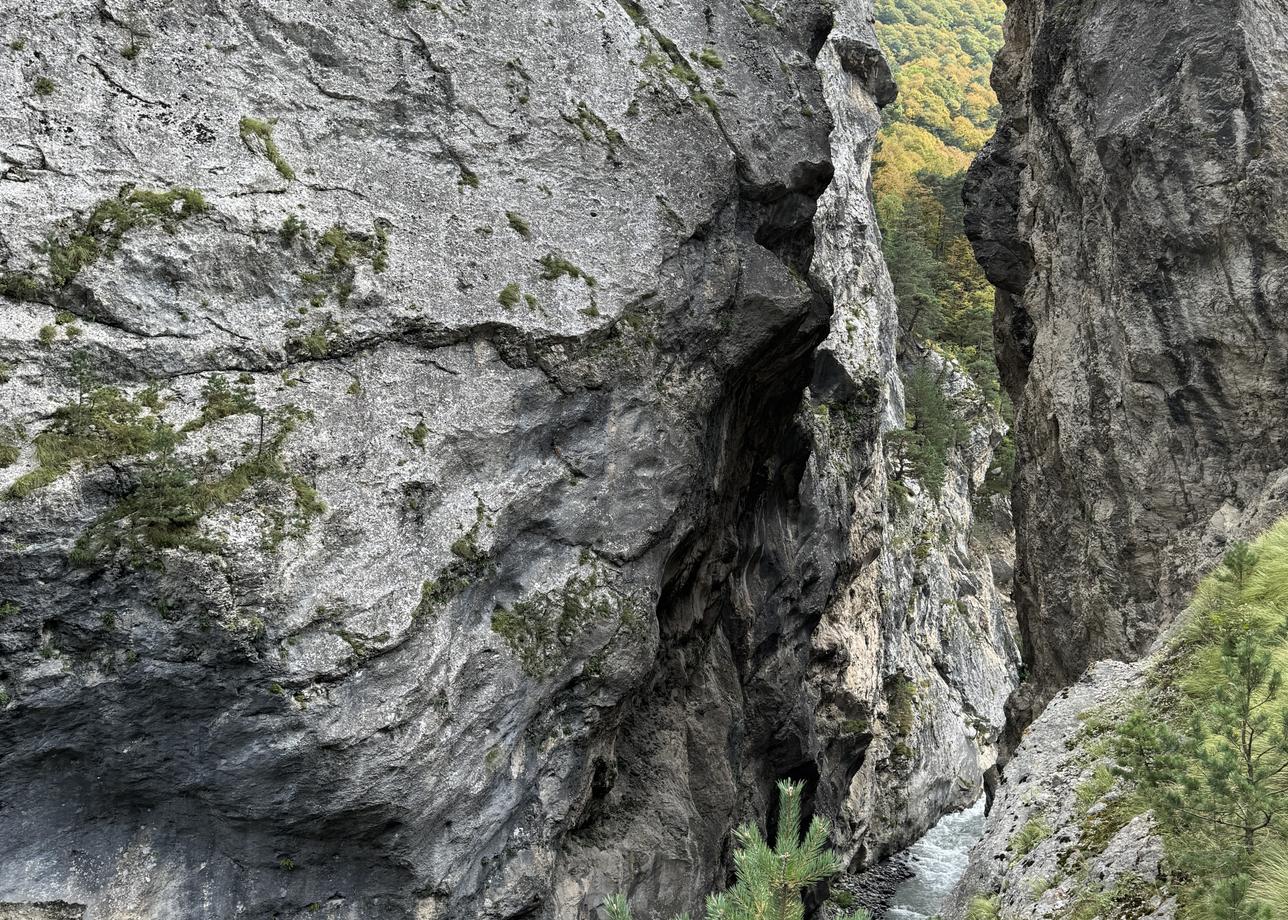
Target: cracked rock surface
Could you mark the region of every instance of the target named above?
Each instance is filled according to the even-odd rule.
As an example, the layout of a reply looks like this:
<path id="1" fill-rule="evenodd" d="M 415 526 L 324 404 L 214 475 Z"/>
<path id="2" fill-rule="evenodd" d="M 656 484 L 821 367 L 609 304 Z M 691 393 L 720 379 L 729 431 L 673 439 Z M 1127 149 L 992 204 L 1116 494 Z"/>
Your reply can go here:
<path id="1" fill-rule="evenodd" d="M 858 865 L 892 852 L 981 790 L 1016 674 L 1008 611 L 991 573 L 1007 552 L 976 537 L 971 499 L 1000 432 L 997 420 L 952 366 L 941 375 L 972 421 L 938 500 L 909 483 L 904 507 L 893 506 L 882 434 L 902 423 L 894 306 L 867 187 L 879 106 L 893 97 L 866 3 L 655 2 L 149 3 L 7 1 L 0 30 L 0 672 L 0 910 L 22 918 L 590 918 L 610 892 L 625 891 L 642 912 L 687 909 L 727 876 L 730 828 L 767 811 L 776 778 L 808 779 L 840 849 Z"/>
<path id="2" fill-rule="evenodd" d="M 1001 289 L 996 317 L 1002 373 L 1020 409 L 1017 430 L 1020 466 L 1015 495 L 1018 554 L 1016 603 L 1035 686 L 1017 711 L 1022 722 L 1099 658 L 1140 658 L 1184 603 L 1201 569 L 1233 541 L 1262 530 L 1288 508 L 1283 382 L 1288 371 L 1288 268 L 1284 217 L 1288 167 L 1288 15 L 1280 4 L 1249 0 L 1018 0 L 1007 5 L 1006 40 L 993 76 L 1003 108 L 998 133 L 979 158 L 967 183 L 968 231 L 990 279 Z"/>
<path id="3" fill-rule="evenodd" d="M 1148 665 L 1106 661 L 1093 666 L 1080 682 L 1060 692 L 1028 730 L 1006 768 L 1005 778 L 986 821 L 984 837 L 972 850 L 967 870 L 942 912 L 946 920 L 964 920 L 976 896 L 995 896 L 1001 916 L 1018 920 L 1047 920 L 1098 912 L 1102 916 L 1173 920 L 1177 903 L 1169 891 L 1163 842 L 1156 833 L 1151 811 L 1126 820 L 1113 812 L 1125 792 L 1107 773 L 1115 765 L 1104 742 L 1104 735 L 1128 711 L 1145 683 Z"/>

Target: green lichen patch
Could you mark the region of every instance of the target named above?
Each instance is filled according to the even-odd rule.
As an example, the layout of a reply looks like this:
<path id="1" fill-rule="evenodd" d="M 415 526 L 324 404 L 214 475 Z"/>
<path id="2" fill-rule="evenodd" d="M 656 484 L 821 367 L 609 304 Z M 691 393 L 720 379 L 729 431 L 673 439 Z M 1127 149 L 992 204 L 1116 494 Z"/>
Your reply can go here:
<path id="1" fill-rule="evenodd" d="M 589 287 L 597 287 L 597 281 L 594 276 L 590 275 L 562 255 L 552 252 L 542 257 L 538 260 L 542 266 L 541 279 L 551 281 L 555 281 L 563 277 L 568 277 L 581 280 Z"/>
<path id="2" fill-rule="evenodd" d="M 277 146 L 273 135 L 275 120 L 265 120 L 249 117 L 242 117 L 239 122 L 239 134 L 243 143 L 251 152 L 262 156 L 271 163 L 281 176 L 289 181 L 296 179 L 296 174 Z"/>
<path id="3" fill-rule="evenodd" d="M 507 221 L 512 230 L 525 240 L 531 239 L 532 234 L 530 224 L 522 215 L 514 211 L 506 211 Z"/>
<path id="4" fill-rule="evenodd" d="M 551 675 L 568 660 L 571 645 L 589 625 L 613 620 L 628 626 L 642 621 L 642 610 L 637 602 L 604 582 L 596 568 L 586 575 L 578 573 L 571 576 L 561 588 L 532 594 L 508 608 L 501 607 L 494 612 L 491 622 L 493 631 L 503 638 L 518 659 L 523 670 L 530 677 L 539 678 Z"/>
<path id="5" fill-rule="evenodd" d="M 613 128 L 584 101 L 579 101 L 573 113 L 562 115 L 565 121 L 578 128 L 584 140 L 602 145 L 606 149 L 610 162 L 617 164 L 621 162 L 619 151 L 625 147 L 625 141 L 619 132 Z"/>
<path id="6" fill-rule="evenodd" d="M 412 614 L 414 620 L 421 622 L 435 618 L 438 612 L 454 598 L 472 585 L 492 572 L 495 567 L 489 554 L 478 546 L 478 537 L 483 522 L 481 518 L 465 534 L 456 540 L 450 548 L 454 558 L 432 579 L 425 580 L 422 585 L 419 601 Z"/>
<path id="7" fill-rule="evenodd" d="M 52 79 L 46 76 L 41 76 L 36 78 L 33 84 L 33 90 L 36 95 L 44 97 L 53 95 L 56 91 L 56 84 Z"/>

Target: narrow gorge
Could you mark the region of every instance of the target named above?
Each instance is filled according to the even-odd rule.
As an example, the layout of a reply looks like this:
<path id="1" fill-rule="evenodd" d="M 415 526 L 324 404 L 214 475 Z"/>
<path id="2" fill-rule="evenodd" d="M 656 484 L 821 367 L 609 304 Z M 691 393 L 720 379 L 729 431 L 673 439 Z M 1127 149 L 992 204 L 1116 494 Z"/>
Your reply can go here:
<path id="1" fill-rule="evenodd" d="M 9 0 L 0 27 L 0 773 L 0 919 L 319 918 L 350 920 L 608 920 L 621 894 L 639 919 L 672 917 L 735 883 L 744 822 L 781 834 L 779 783 L 801 783 L 804 819 L 822 818 L 844 876 L 806 891 L 804 911 L 828 920 L 865 905 L 862 872 L 896 857 L 942 818 L 996 799 L 961 885 L 942 907 L 949 920 L 1179 918 L 1161 858 L 1140 912 L 1074 914 L 1078 874 L 1032 895 L 1058 856 L 1040 841 L 1020 860 L 1012 835 L 1042 811 L 1052 848 L 1082 819 L 1068 803 L 1082 777 L 1080 712 L 1122 703 L 1149 680 L 1141 660 L 1176 630 L 1201 575 L 1285 513 L 1285 158 L 1288 13 L 1275 0 L 1010 0 L 992 97 L 974 72 L 996 49 L 993 0 L 527 0 L 148 1 Z M 1133 814 L 1118 862 L 1163 846 Z M 930 56 L 916 30 L 930 22 L 957 36 Z M 916 236 L 929 213 L 943 224 L 935 241 Z"/>

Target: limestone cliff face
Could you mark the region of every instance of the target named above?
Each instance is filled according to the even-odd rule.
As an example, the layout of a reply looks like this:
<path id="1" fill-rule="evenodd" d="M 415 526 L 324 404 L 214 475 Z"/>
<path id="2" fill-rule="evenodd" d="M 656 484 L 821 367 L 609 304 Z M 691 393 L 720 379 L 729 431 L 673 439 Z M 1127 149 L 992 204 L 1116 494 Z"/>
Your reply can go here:
<path id="1" fill-rule="evenodd" d="M 1174 920 L 1178 904 L 1169 883 L 1163 843 L 1157 833 L 1152 812 L 1120 814 L 1125 794 L 1109 772 L 1115 764 L 1106 752 L 1105 733 L 1125 717 L 1146 680 L 1147 665 L 1105 661 L 1094 665 L 1081 681 L 1060 692 L 1031 726 L 1007 766 L 1004 783 L 987 818 L 983 839 L 972 849 L 968 869 L 942 912 L 944 920 L 965 920 L 977 898 L 992 898 L 997 915 L 1012 920 L 1037 920 L 1094 915 L 1108 918 L 1131 917 L 1143 920 Z"/>
<path id="2" fill-rule="evenodd" d="M 969 233 L 999 295 L 997 321 L 1004 376 L 1019 407 L 1020 472 L 1014 495 L 1018 550 L 1016 599 L 1034 687 L 1021 719 L 1101 657 L 1140 657 L 1185 599 L 1202 564 L 1218 555 L 1224 542 L 1266 526 L 1288 503 L 1288 407 L 1282 388 L 1288 373 L 1288 259 L 1288 182 L 1288 15 L 1280 4 L 1246 0 L 1015 0 L 1009 5 L 1005 43 L 994 76 L 1004 112 L 997 136 L 977 162 L 968 185 Z"/>
<path id="3" fill-rule="evenodd" d="M 619 889 L 647 911 L 689 908 L 727 873 L 729 828 L 766 810 L 775 778 L 809 779 L 815 810 L 837 820 L 836 844 L 860 863 L 890 851 L 978 791 L 1015 677 L 1006 610 L 970 510 L 998 425 L 951 367 L 943 375 L 973 425 L 937 501 L 909 482 L 902 507 L 893 505 L 882 434 L 902 422 L 893 304 L 867 188 L 879 104 L 893 97 L 865 3 L 394 3 L 120 4 L 111 1 L 8 5 L 0 62 L 8 103 L 0 113 L 0 489 L 0 900 L 40 917 L 584 918 Z"/>

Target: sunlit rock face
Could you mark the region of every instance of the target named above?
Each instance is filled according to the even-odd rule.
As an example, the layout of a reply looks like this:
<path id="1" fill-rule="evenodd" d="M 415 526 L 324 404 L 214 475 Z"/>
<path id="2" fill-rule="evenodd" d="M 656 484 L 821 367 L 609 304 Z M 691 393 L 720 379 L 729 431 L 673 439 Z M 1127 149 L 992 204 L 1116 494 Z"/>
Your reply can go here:
<path id="1" fill-rule="evenodd" d="M 1034 686 L 1017 708 L 1021 722 L 1096 659 L 1140 657 L 1184 604 L 1199 569 L 1233 539 L 1262 529 L 1284 510 L 1288 496 L 1285 305 L 1288 301 L 1285 208 L 1288 128 L 1288 17 L 1281 5 L 1250 0 L 1101 0 L 1020 0 L 1009 5 L 1005 44 L 994 74 L 1003 112 L 997 136 L 978 160 L 968 184 L 968 229 L 999 296 L 997 317 L 1003 373 L 1019 406 L 1018 436 L 1021 471 L 1014 496 L 1018 546 L 1017 603 Z"/>
<path id="2" fill-rule="evenodd" d="M 879 106 L 894 97 L 865 3 L 341 2 L 9 4 L 0 67 L 10 103 L 0 114 L 0 490 L 0 906 L 33 917 L 583 918 L 595 916 L 607 892 L 626 891 L 643 912 L 687 909 L 727 876 L 732 826 L 768 812 L 775 779 L 808 779 L 812 809 L 835 820 L 835 845 L 859 863 L 889 852 L 977 793 L 1015 676 L 1006 609 L 991 572 L 1007 550 L 973 536 L 972 497 L 1000 428 L 953 367 L 942 374 L 972 419 L 938 500 L 911 483 L 892 501 L 883 434 L 902 423 L 894 306 L 867 187 Z"/>

